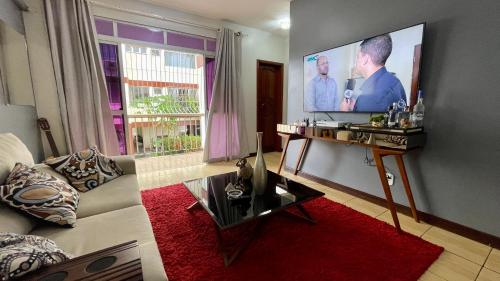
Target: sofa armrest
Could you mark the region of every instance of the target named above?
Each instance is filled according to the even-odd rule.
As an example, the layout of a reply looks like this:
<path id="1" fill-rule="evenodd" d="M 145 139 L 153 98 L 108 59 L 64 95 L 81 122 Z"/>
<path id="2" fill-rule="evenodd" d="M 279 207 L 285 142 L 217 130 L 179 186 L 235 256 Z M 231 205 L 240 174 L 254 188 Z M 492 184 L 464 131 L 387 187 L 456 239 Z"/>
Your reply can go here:
<path id="1" fill-rule="evenodd" d="M 123 170 L 124 174 L 136 174 L 136 172 L 135 159 L 131 156 L 125 155 L 121 155 L 123 156 L 115 156 L 109 157 L 116 162 L 119 166 Z"/>

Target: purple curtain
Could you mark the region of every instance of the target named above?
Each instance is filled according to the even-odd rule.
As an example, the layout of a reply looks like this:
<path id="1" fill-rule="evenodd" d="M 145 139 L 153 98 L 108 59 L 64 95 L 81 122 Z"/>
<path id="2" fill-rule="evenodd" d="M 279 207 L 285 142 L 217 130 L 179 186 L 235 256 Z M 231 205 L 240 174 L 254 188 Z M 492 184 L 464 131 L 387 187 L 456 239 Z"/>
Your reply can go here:
<path id="1" fill-rule="evenodd" d="M 121 81 L 119 65 L 118 46 L 112 44 L 100 43 L 99 45 L 106 83 L 110 109 L 113 111 L 118 110 L 123 110 Z M 113 124 L 118 137 L 119 149 L 121 155 L 127 155 L 125 133 L 125 124 L 123 114 L 113 114 Z"/>
<path id="2" fill-rule="evenodd" d="M 215 59 L 213 58 L 208 58 L 208 56 L 205 60 L 205 74 L 206 90 L 207 98 L 206 109 L 209 111 L 212 98 L 213 87 L 215 75 Z"/>

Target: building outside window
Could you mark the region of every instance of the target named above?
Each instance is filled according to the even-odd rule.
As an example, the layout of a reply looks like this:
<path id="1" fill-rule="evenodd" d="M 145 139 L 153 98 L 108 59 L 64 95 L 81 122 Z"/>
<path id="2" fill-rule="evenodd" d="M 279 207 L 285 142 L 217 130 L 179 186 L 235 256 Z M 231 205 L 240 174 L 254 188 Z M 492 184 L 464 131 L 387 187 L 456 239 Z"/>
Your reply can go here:
<path id="1" fill-rule="evenodd" d="M 147 53 L 147 48 L 145 47 L 141 47 L 129 45 L 127 45 L 126 48 L 126 52 L 130 53 L 145 54 Z"/>
<path id="2" fill-rule="evenodd" d="M 174 67 L 189 68 L 194 69 L 196 68 L 195 57 L 193 54 L 182 53 L 178 52 L 166 51 L 165 54 L 165 65 L 167 66 Z"/>
<path id="3" fill-rule="evenodd" d="M 161 52 L 159 49 L 151 49 L 151 55 L 154 56 L 160 56 Z"/>

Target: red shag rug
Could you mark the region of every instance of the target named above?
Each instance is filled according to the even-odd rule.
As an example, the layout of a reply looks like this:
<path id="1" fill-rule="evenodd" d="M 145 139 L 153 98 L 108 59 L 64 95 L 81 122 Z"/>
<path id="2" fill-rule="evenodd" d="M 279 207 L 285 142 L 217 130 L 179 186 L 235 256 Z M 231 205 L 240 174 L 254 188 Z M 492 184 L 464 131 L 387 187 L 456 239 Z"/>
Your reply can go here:
<path id="1" fill-rule="evenodd" d="M 336 281 L 385 280 L 417 280 L 439 256 L 444 249 L 409 234 L 398 234 L 392 226 L 342 205 L 323 198 L 315 199 L 303 205 L 316 220 L 317 224 L 313 225 L 278 214 L 272 216 L 262 227 L 258 235 L 229 267 L 225 267 L 218 246 L 212 218 L 200 207 L 189 212 L 185 209 L 194 202 L 194 198 L 180 183 L 172 186 L 143 191 L 142 198 L 150 219 L 166 272 L 170 281 L 204 280 L 202 281 L 244 280 L 272 281 L 283 280 L 332 280 Z M 232 237 L 246 233 L 237 229 L 228 234 Z"/>

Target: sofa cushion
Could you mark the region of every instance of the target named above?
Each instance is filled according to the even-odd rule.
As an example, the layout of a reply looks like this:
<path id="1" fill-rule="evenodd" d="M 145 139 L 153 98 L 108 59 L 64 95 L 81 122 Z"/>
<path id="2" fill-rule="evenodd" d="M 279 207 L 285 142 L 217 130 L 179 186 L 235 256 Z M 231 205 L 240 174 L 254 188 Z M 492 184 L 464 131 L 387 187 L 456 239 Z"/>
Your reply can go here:
<path id="1" fill-rule="evenodd" d="M 80 193 L 80 202 L 76 217 L 81 218 L 116 210 L 142 204 L 137 178 L 135 175 L 124 175 L 110 182 L 104 184 L 100 187 L 84 193 Z"/>
<path id="2" fill-rule="evenodd" d="M 45 266 L 53 265 L 72 258 L 69 254 L 64 253 L 61 249 L 58 248 L 54 242 L 46 238 L 32 235 L 21 235 L 13 233 L 8 233 L 2 232 L 0 235 L 0 280 L 12 280 Z"/>
<path id="3" fill-rule="evenodd" d="M 93 189 L 122 175 L 123 171 L 113 160 L 100 153 L 96 147 L 92 147 L 92 148 L 57 158 L 48 160 L 45 163 L 64 176 L 68 179 L 70 184 L 81 192 L 85 192 Z"/>
<path id="4" fill-rule="evenodd" d="M 76 209 L 78 205 L 79 197 L 79 193 L 68 184 L 49 175 L 28 167 L 21 163 L 17 163 L 7 179 L 6 184 L 0 186 L 0 200 L 14 208 L 21 210 L 35 217 L 62 225 L 68 225 L 73 226 L 76 222 Z"/>
<path id="5" fill-rule="evenodd" d="M 157 249 L 155 240 L 151 225 L 145 208 L 141 205 L 130 207 L 84 218 L 78 219 L 78 227 L 65 229 L 47 225 L 39 227 L 31 232 L 31 234 L 46 237 L 52 240 L 65 251 L 78 256 L 86 254 L 133 240 L 137 240 L 141 251 L 141 257 L 145 280 L 166 280 L 166 276 L 162 264 L 161 258 Z"/>
<path id="6" fill-rule="evenodd" d="M 6 133 L 4 134 L 0 134 L 0 185 L 4 183 L 6 179 L 17 162 L 23 163 L 30 167 L 34 165 L 33 157 L 31 153 L 23 142 L 18 138 L 14 135 L 10 133 Z"/>
<path id="7" fill-rule="evenodd" d="M 37 221 L 35 218 L 28 215 L 11 207 L 4 203 L 0 202 L 0 232 L 11 232 L 21 234 L 27 234 L 37 225 Z"/>

